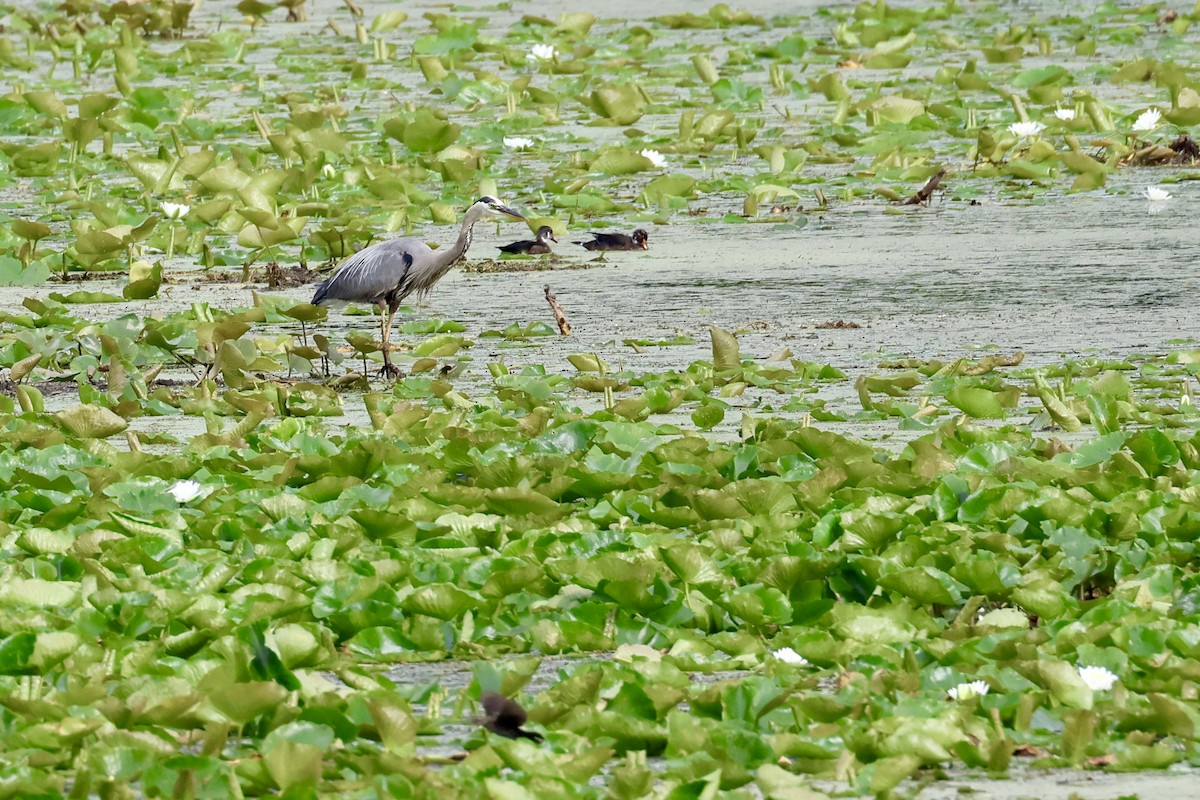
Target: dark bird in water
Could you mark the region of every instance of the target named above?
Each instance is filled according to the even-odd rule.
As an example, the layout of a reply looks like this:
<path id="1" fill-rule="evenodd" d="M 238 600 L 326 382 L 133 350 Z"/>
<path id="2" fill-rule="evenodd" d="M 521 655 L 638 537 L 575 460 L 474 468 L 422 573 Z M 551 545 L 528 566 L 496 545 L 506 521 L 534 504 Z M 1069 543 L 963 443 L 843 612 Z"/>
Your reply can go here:
<path id="1" fill-rule="evenodd" d="M 473 226 L 480 220 L 499 214 L 520 220 L 525 219 L 522 215 L 491 197 L 485 196 L 473 203 L 465 213 L 457 240 L 452 244 L 435 251 L 418 238 L 399 238 L 378 243 L 365 248 L 346 259 L 332 276 L 317 285 L 312 304 L 355 302 L 377 304 L 381 312 L 381 334 L 384 365 L 383 374 L 396 378 L 402 373 L 390 362 L 389 338 L 393 319 L 400 305 L 410 295 L 424 296 L 465 254 L 471 243 Z"/>
<path id="2" fill-rule="evenodd" d="M 593 233 L 593 239 L 589 241 L 575 241 L 574 244 L 579 244 L 590 251 L 607 251 L 648 249 L 648 235 L 645 230 L 640 228 L 633 231 L 632 236 L 618 233 Z"/>
<path id="3" fill-rule="evenodd" d="M 543 742 L 544 736 L 521 728 L 527 721 L 526 711 L 519 703 L 498 693 L 488 692 L 483 695 L 481 699 L 486 716 L 482 722 L 483 727 L 492 732 L 507 738 L 526 738 L 536 742 Z"/>
<path id="4" fill-rule="evenodd" d="M 552 252 L 547 240 L 558 242 L 550 226 L 542 226 L 537 229 L 536 240 L 522 240 L 498 247 L 501 252 L 515 254 L 546 254 Z"/>

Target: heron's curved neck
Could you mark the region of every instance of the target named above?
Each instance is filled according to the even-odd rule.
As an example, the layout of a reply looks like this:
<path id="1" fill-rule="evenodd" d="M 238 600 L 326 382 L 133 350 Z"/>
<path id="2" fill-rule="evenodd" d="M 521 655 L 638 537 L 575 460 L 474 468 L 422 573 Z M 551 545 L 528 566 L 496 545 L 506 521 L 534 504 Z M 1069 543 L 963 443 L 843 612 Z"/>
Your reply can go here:
<path id="1" fill-rule="evenodd" d="M 478 217 L 467 213 L 462 222 L 457 240 L 452 244 L 435 252 L 434 259 L 440 270 L 447 270 L 464 256 L 472 241 L 473 225 L 478 221 Z"/>

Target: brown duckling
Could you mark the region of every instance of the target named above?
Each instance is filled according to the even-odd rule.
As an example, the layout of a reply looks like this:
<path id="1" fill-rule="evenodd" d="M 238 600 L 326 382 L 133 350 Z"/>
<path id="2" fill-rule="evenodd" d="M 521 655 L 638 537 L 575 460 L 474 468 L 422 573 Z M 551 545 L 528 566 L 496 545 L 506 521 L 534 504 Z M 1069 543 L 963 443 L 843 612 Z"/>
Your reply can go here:
<path id="1" fill-rule="evenodd" d="M 522 240 L 498 247 L 501 252 L 515 254 L 546 254 L 552 252 L 547 240 L 557 243 L 558 241 L 550 226 L 542 226 L 537 229 L 536 240 Z"/>
<path id="2" fill-rule="evenodd" d="M 507 738 L 527 738 L 535 742 L 543 742 L 544 736 L 522 728 L 527 719 L 526 711 L 519 703 L 498 693 L 488 692 L 483 695 L 481 699 L 486 717 L 481 721 L 484 728 Z"/>
<path id="3" fill-rule="evenodd" d="M 619 233 L 593 233 L 593 239 L 589 241 L 575 241 L 589 251 L 606 251 L 648 249 L 648 233 L 640 228 L 633 231 L 632 236 Z"/>

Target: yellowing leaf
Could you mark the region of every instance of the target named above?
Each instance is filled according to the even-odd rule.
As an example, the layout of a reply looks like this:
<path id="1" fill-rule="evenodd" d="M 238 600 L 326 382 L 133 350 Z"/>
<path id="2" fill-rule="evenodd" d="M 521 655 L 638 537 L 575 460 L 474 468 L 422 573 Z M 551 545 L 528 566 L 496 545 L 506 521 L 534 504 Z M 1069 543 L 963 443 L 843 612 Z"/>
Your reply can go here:
<path id="1" fill-rule="evenodd" d="M 107 408 L 85 404 L 60 412 L 55 415 L 63 426 L 73 434 L 81 438 L 105 438 L 124 431 L 128 425 L 127 421 Z"/>
<path id="2" fill-rule="evenodd" d="M 741 366 L 738 343 L 735 335 L 727 331 L 714 326 L 709 328 L 712 342 L 713 362 L 714 369 L 719 372 L 736 369 Z"/>

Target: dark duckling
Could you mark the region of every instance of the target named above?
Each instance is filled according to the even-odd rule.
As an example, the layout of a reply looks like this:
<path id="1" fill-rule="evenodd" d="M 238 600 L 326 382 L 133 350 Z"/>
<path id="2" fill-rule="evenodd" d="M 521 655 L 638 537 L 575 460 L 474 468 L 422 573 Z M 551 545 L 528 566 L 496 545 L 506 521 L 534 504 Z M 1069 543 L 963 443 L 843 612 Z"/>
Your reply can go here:
<path id="1" fill-rule="evenodd" d="M 515 254 L 546 254 L 552 252 L 547 240 L 558 242 L 550 226 L 542 226 L 537 229 L 536 240 L 522 240 L 498 247 L 501 252 Z"/>
<path id="2" fill-rule="evenodd" d="M 632 237 L 618 233 L 596 233 L 592 234 L 594 238 L 589 241 L 575 241 L 589 251 L 606 251 L 648 249 L 648 233 L 640 228 L 633 231 Z"/>
<path id="3" fill-rule="evenodd" d="M 482 721 L 483 728 L 507 738 L 527 738 L 536 743 L 543 741 L 544 737 L 537 733 L 522 728 L 528 717 L 523 707 L 516 701 L 494 692 L 487 692 L 481 698 L 486 717 Z"/>

